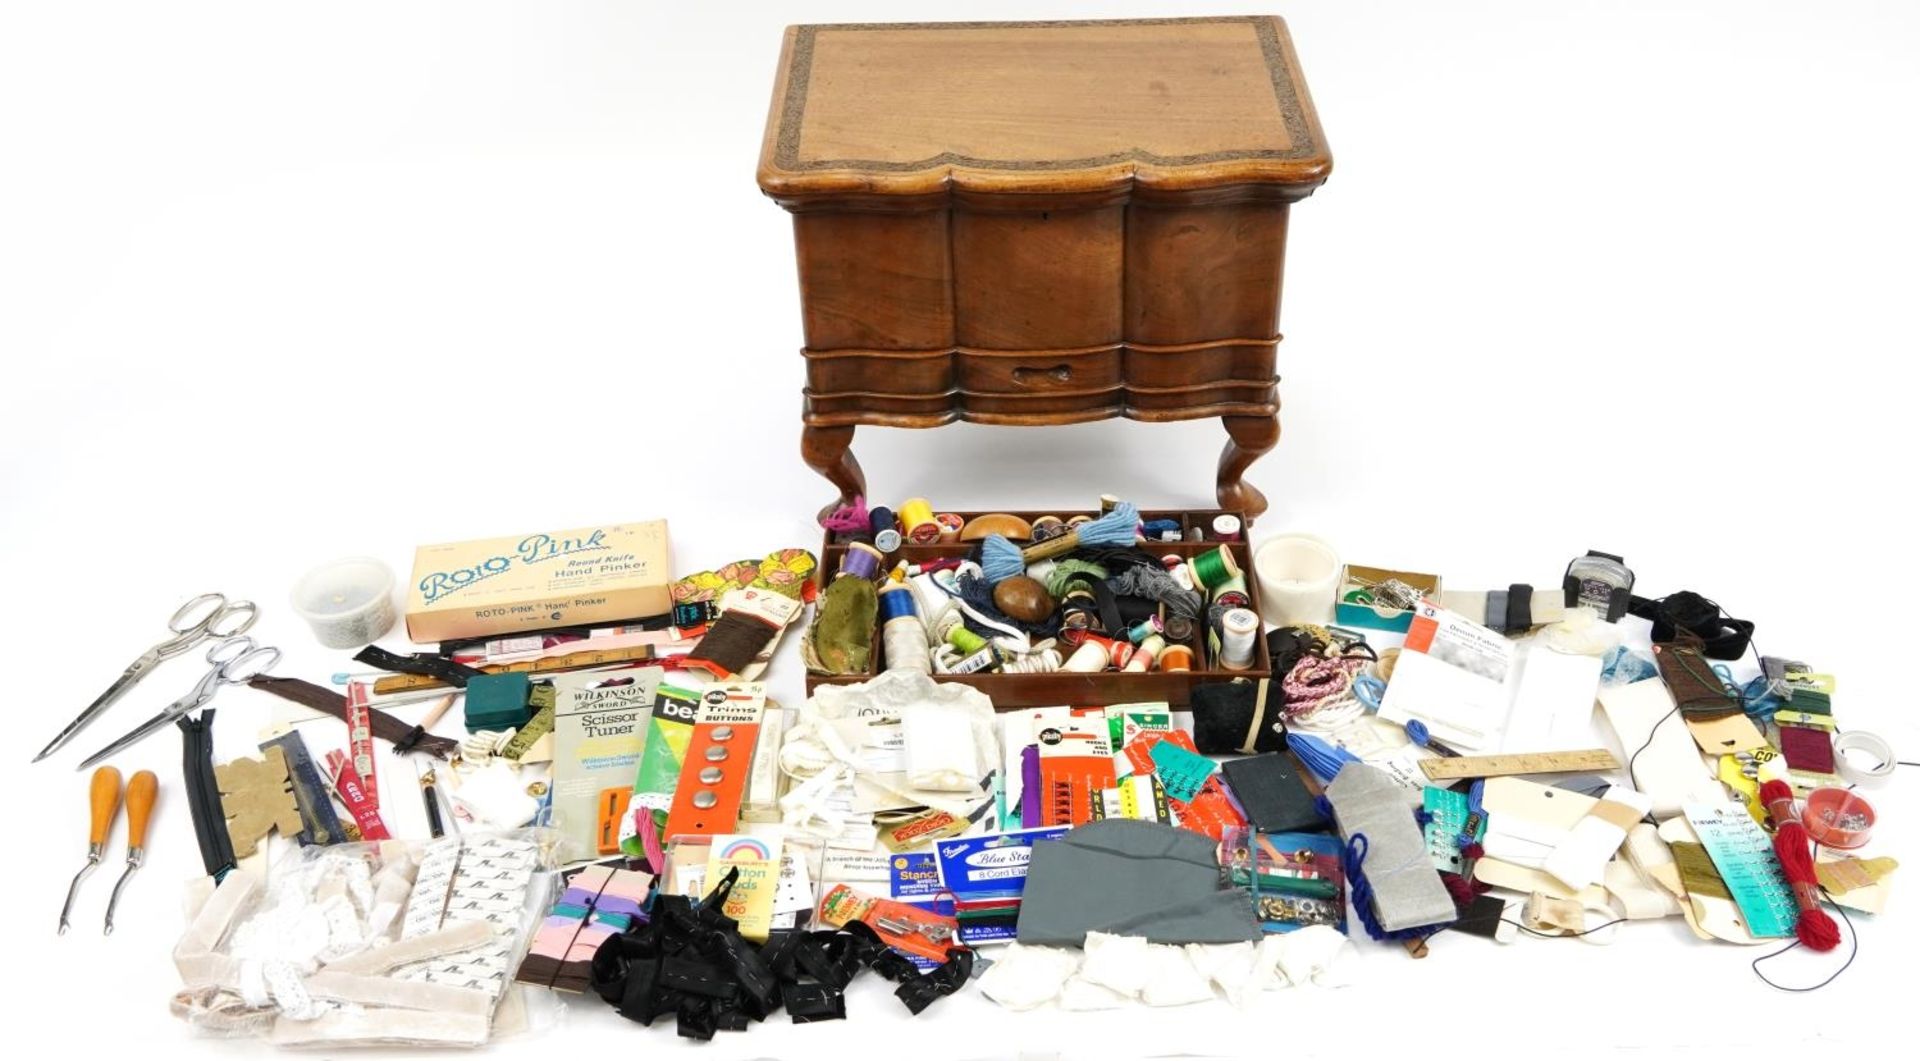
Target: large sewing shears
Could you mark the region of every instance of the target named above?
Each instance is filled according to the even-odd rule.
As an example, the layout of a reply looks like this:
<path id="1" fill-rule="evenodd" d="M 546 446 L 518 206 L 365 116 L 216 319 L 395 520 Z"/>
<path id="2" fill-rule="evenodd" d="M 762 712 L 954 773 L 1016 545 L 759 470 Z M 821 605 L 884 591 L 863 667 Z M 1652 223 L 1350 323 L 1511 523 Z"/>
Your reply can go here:
<path id="1" fill-rule="evenodd" d="M 218 642 L 205 654 L 210 669 L 187 695 L 173 702 L 152 718 L 80 763 L 78 767 L 83 769 L 121 752 L 182 717 L 208 704 L 223 685 L 242 684 L 266 671 L 278 662 L 282 652 L 276 647 L 257 645 L 250 637 L 234 636 Z"/>
<path id="2" fill-rule="evenodd" d="M 244 633 L 252 627 L 257 618 L 257 607 L 252 601 L 232 601 L 218 593 L 208 593 L 196 597 L 182 605 L 167 623 L 174 636 L 153 646 L 133 662 L 114 683 L 60 732 L 33 760 L 40 761 L 61 748 L 163 661 L 183 653 L 208 638 L 228 639 Z"/>

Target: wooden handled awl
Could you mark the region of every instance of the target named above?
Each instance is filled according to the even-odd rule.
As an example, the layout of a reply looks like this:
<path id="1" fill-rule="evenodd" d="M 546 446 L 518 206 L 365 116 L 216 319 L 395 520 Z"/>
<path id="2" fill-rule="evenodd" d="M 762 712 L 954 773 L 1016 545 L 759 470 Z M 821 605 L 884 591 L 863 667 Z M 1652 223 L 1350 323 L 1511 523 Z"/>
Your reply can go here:
<path id="1" fill-rule="evenodd" d="M 113 888 L 105 916 L 103 934 L 110 935 L 114 926 L 114 913 L 124 885 L 144 861 L 146 837 L 151 813 L 157 793 L 157 776 L 151 771 L 143 770 L 134 774 L 126 789 L 126 804 L 129 821 L 128 852 L 125 869 Z"/>
<path id="2" fill-rule="evenodd" d="M 70 914 L 80 884 L 101 861 L 114 818 L 117 814 L 121 797 L 121 773 L 113 766 L 101 766 L 93 772 L 90 787 L 91 818 L 87 862 L 72 880 L 60 916 L 59 932 L 63 934 L 68 930 Z"/>

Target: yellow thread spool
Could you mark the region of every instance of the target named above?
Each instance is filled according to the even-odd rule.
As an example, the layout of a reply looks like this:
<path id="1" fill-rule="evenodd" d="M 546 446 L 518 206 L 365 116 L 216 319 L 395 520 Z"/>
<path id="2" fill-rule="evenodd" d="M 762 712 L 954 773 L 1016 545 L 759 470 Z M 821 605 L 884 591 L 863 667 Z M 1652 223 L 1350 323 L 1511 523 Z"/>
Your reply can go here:
<path id="1" fill-rule="evenodd" d="M 906 529 L 908 540 L 915 544 L 934 544 L 939 541 L 942 529 L 928 500 L 924 498 L 912 498 L 902 504 L 898 516 L 900 523 Z"/>

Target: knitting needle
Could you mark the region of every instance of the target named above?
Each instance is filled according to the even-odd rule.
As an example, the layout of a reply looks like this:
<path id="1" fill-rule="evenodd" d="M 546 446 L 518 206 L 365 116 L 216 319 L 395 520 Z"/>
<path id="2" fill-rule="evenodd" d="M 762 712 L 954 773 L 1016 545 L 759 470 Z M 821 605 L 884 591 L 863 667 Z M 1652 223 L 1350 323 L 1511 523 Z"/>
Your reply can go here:
<path id="1" fill-rule="evenodd" d="M 104 921 L 103 935 L 110 935 L 114 927 L 114 913 L 124 885 L 144 861 L 146 836 L 151 812 L 157 792 L 157 775 L 150 770 L 142 770 L 135 773 L 127 786 L 125 801 L 129 819 L 128 851 L 125 869 L 113 888 Z"/>
<path id="2" fill-rule="evenodd" d="M 72 880 L 60 915 L 59 934 L 65 934 L 70 926 L 70 915 L 80 884 L 102 860 L 106 842 L 119 806 L 121 795 L 121 773 L 111 765 L 102 765 L 93 772 L 90 787 L 91 819 L 87 862 Z"/>

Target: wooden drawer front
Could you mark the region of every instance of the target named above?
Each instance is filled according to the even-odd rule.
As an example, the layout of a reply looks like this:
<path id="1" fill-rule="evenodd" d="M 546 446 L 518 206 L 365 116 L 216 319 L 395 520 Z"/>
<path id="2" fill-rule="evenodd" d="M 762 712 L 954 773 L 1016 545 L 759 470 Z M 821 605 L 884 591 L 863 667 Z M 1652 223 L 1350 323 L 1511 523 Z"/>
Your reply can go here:
<path id="1" fill-rule="evenodd" d="M 955 343 L 946 210 L 888 213 L 844 211 L 803 212 L 794 215 L 795 234 L 806 344 L 813 350 L 861 349 L 916 350 L 948 349 Z"/>
<path id="2" fill-rule="evenodd" d="M 1238 343 L 1205 343 L 1174 346 L 1154 346 L 1131 342 L 1124 351 L 1124 380 L 1130 388 L 1159 389 L 1225 384 L 1270 386 L 1274 380 L 1277 342 L 1242 342 Z"/>
<path id="3" fill-rule="evenodd" d="M 959 385 L 966 392 L 1017 395 L 1043 395 L 1117 389 L 1121 383 L 1122 354 L 1118 346 L 1086 350 L 1010 354 L 991 351 L 962 350 L 957 354 Z"/>
<path id="4" fill-rule="evenodd" d="M 1277 385 L 1268 383 L 1206 385 L 1158 391 L 1129 388 L 1126 393 L 1127 415 L 1135 419 L 1151 421 L 1184 420 L 1215 416 L 1270 416 L 1279 409 Z"/>
<path id="5" fill-rule="evenodd" d="M 1028 416 L 1059 415 L 1084 420 L 1118 413 L 1124 406 L 1121 374 L 1122 354 L 1119 346 L 1088 350 L 1010 354 L 987 351 L 960 350 L 956 355 L 961 397 L 969 419 L 1017 418 Z"/>
<path id="6" fill-rule="evenodd" d="M 1006 350 L 1065 349 L 1118 343 L 1122 337 L 1122 277 L 1124 250 L 1124 207 L 1115 206 L 1096 209 L 982 213 L 957 208 L 953 216 L 954 306 L 958 346 Z"/>
<path id="7" fill-rule="evenodd" d="M 1127 218 L 1126 335 L 1130 343 L 1175 344 L 1231 339 L 1260 340 L 1272 338 L 1277 332 L 1288 209 L 1285 203 L 1243 202 L 1198 206 L 1164 207 L 1133 204 Z"/>
<path id="8" fill-rule="evenodd" d="M 819 395 L 850 393 L 879 393 L 918 396 L 950 396 L 954 387 L 953 356 L 947 351 L 806 351 L 809 391 Z"/>

